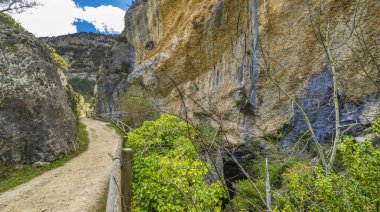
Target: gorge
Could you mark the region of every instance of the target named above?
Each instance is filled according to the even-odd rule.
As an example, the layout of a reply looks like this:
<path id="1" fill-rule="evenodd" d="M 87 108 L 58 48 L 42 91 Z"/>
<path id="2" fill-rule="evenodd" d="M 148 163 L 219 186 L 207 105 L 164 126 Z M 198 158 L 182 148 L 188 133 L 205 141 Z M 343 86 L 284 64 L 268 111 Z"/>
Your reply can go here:
<path id="1" fill-rule="evenodd" d="M 56 160 L 78 149 L 78 98 L 84 99 L 91 106 L 90 117 L 109 122 L 116 119 L 129 129 L 121 134 L 125 147 L 135 149 L 133 189 L 137 189 L 133 204 L 143 211 L 176 211 L 209 209 L 213 211 L 329 211 L 333 210 L 374 211 L 379 210 L 379 192 L 380 90 L 380 2 L 376 0 L 295 0 L 281 1 L 259 0 L 137 0 L 132 2 L 124 17 L 124 30 L 119 35 L 104 35 L 92 33 L 81 33 L 52 37 L 37 38 L 23 28 L 7 15 L 0 13 L 0 165 L 15 167 Z M 108 129 L 99 122 L 104 132 Z"/>

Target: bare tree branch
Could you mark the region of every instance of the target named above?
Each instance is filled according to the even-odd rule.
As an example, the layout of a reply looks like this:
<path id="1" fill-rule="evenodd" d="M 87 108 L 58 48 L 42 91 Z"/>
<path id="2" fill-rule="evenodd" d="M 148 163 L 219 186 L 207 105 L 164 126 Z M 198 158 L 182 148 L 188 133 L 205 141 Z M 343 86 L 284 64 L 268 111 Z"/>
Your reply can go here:
<path id="1" fill-rule="evenodd" d="M 33 0 L 0 0 L 0 13 L 8 12 L 9 13 L 21 13 L 30 8 L 32 8 L 40 5 L 37 1 Z"/>

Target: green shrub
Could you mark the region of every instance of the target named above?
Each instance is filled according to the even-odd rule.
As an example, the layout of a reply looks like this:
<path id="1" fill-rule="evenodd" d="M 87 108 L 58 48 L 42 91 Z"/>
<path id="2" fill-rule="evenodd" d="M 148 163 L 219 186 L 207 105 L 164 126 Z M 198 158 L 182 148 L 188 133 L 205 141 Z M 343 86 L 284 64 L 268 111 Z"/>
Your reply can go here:
<path id="1" fill-rule="evenodd" d="M 159 115 L 151 101 L 150 101 L 146 92 L 141 85 L 137 84 L 131 84 L 126 93 L 123 95 L 122 102 L 120 106 L 120 111 L 126 113 L 123 120 L 126 124 L 134 128 L 141 126 L 142 123 L 147 120 L 152 120 L 157 119 Z"/>
<path id="2" fill-rule="evenodd" d="M 353 137 L 345 137 L 340 145 L 338 149 L 343 161 L 343 169 L 341 172 L 333 171 L 328 175 L 325 174 L 324 170 L 321 166 L 311 167 L 304 165 L 297 165 L 288 170 L 285 176 L 288 187 L 285 204 L 279 208 L 297 209 L 299 211 L 380 211 L 380 167 L 380 151 L 376 148 L 368 141 L 360 143 L 355 141 Z"/>
<path id="3" fill-rule="evenodd" d="M 243 180 L 237 181 L 233 183 L 233 187 L 235 195 L 232 199 L 228 207 L 230 210 L 237 211 L 251 211 L 253 208 L 256 211 L 264 211 L 266 207 L 265 203 L 260 199 L 260 195 L 265 198 L 265 159 L 261 158 L 256 158 L 254 163 L 247 166 L 246 164 L 246 168 L 254 170 L 250 171 L 255 173 L 253 175 L 253 181 L 258 189 L 257 191 L 249 180 Z M 285 181 L 283 175 L 288 168 L 293 166 L 299 160 L 295 158 L 290 158 L 285 161 L 279 161 L 269 162 L 268 166 L 271 189 L 272 191 L 281 192 L 284 188 Z M 278 205 L 279 201 L 276 195 L 273 195 L 275 193 L 270 193 L 272 194 L 272 205 Z M 280 160 L 280 157 L 276 158 Z"/>
<path id="4" fill-rule="evenodd" d="M 258 193 L 251 182 L 248 180 L 240 180 L 233 183 L 233 187 L 235 194 L 235 195 L 228 206 L 227 205 L 227 210 L 230 211 L 237 211 L 246 212 L 254 210 L 255 211 L 264 211 L 265 209 L 265 205 L 261 200 Z M 255 185 L 261 194 L 265 194 L 265 188 L 264 184 L 259 183 Z"/>
<path id="5" fill-rule="evenodd" d="M 190 139 L 194 138 L 195 132 L 193 128 L 188 129 L 188 124 L 180 121 L 177 117 L 162 114 L 161 118 L 155 121 L 147 121 L 139 128 L 129 134 L 126 145 L 134 150 L 133 178 L 134 202 L 135 211 L 220 211 L 222 202 L 222 199 L 226 197 L 226 193 L 221 182 L 218 181 L 209 186 L 204 180 L 209 170 L 209 165 L 202 161 L 199 157 Z"/>
<path id="6" fill-rule="evenodd" d="M 334 168 L 329 175 L 326 175 L 324 170 L 320 164 L 309 165 L 300 158 L 286 156 L 285 158 L 281 156 L 277 149 L 273 147 L 271 141 L 259 144 L 252 141 L 252 146 L 248 145 L 243 148 L 252 153 L 254 159 L 248 164 L 242 164 L 251 175 L 260 193 L 264 196 L 265 192 L 265 164 L 264 159 L 267 155 L 269 159 L 269 168 L 272 202 L 272 208 L 277 211 L 379 211 L 380 207 L 380 167 L 380 151 L 378 147 L 368 141 L 362 142 L 356 142 L 353 137 L 345 136 L 339 145 L 337 157 Z M 261 201 L 258 193 L 249 180 L 243 180 L 232 183 L 235 191 L 235 195 L 227 208 L 232 211 L 248 211 L 265 210 L 265 203 Z M 380 119 L 367 130 L 371 133 L 380 134 Z M 260 149 L 260 146 L 265 146 L 265 151 Z"/>

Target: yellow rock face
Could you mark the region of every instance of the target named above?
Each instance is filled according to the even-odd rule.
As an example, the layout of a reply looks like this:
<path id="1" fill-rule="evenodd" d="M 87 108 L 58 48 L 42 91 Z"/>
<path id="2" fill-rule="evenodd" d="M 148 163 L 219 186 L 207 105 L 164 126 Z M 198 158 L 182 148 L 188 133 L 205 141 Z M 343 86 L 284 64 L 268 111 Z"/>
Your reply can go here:
<path id="1" fill-rule="evenodd" d="M 140 80 L 162 110 L 173 113 L 184 115 L 184 102 L 190 118 L 196 122 L 205 121 L 216 127 L 221 125 L 231 143 L 239 143 L 268 134 L 274 133 L 295 115 L 294 106 L 286 95 L 274 84 L 273 79 L 285 91 L 298 100 L 309 97 L 313 90 L 310 81 L 324 71 L 329 72 L 329 64 L 326 58 L 325 44 L 332 52 L 334 59 L 333 64 L 337 67 L 339 90 L 343 107 L 346 102 L 362 101 L 364 97 L 378 92 L 380 53 L 379 43 L 380 25 L 380 4 L 377 0 L 359 1 L 345 0 L 325 1 L 321 6 L 318 0 L 307 2 L 299 0 L 276 1 L 270 0 L 151 0 L 129 11 L 126 15 L 126 27 L 124 34 L 135 49 L 135 69 L 129 77 L 128 81 Z M 363 113 L 375 113 L 372 107 Z M 315 102 L 322 101 L 316 93 Z M 251 61 L 256 54 L 257 64 Z M 333 104 L 325 100 L 319 104 Z M 255 37 L 258 45 L 254 47 Z"/>

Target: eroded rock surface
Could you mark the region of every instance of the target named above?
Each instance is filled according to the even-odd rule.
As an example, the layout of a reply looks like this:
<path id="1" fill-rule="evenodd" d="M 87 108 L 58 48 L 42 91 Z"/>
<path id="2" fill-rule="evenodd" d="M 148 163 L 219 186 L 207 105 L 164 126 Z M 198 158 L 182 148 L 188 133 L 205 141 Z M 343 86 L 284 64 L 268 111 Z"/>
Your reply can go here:
<path id="1" fill-rule="evenodd" d="M 65 58 L 65 59 L 70 65 L 67 75 L 69 79 L 73 78 L 88 79 L 94 81 L 96 80 L 96 76 L 103 59 L 110 48 L 117 43 L 116 36 L 110 35 L 104 35 L 92 33 L 76 33 L 78 34 L 73 34 L 54 37 L 48 37 L 40 38 L 43 40 L 56 50 L 58 54 Z"/>
<path id="2" fill-rule="evenodd" d="M 317 1 L 311 1 L 310 7 L 303 1 L 294 0 L 278 2 L 251 0 L 201 0 L 195 1 L 179 0 L 143 1 L 128 11 L 125 17 L 125 29 L 122 35 L 126 40 L 133 55 L 116 59 L 120 63 L 124 60 L 128 60 L 128 71 L 123 73 L 115 72 L 119 68 L 107 67 L 100 72 L 101 81 L 98 85 L 97 101 L 102 102 L 95 107 L 99 113 L 111 113 L 119 110 L 123 94 L 130 84 L 138 83 L 144 86 L 157 106 L 162 111 L 184 115 L 183 95 L 189 117 L 198 122 L 206 122 L 215 127 L 222 125 L 231 143 L 240 144 L 281 131 L 287 131 L 280 142 L 282 146 L 287 147 L 306 131 L 306 126 L 298 109 L 278 86 L 299 102 L 309 116 L 318 138 L 322 141 L 330 141 L 334 131 L 335 118 L 332 97 L 332 76 L 325 50 L 314 33 L 317 26 L 312 20 L 320 20 L 319 26 L 324 27 L 329 20 L 329 40 L 338 73 L 337 81 L 339 92 L 342 125 L 348 126 L 355 124 L 350 133 L 356 134 L 379 114 L 379 70 L 380 2 L 373 0 L 358 5 L 352 1 L 327 1 L 323 7 L 323 13 L 330 18 L 316 17 L 320 8 Z M 214 121 L 206 116 L 213 115 Z M 122 48 L 123 44 L 116 48 Z M 119 57 L 112 55 L 114 59 Z"/>
<path id="3" fill-rule="evenodd" d="M 56 64 L 52 55 L 48 48 L 38 39 L 26 31 L 7 16 L 0 14 L 0 163 L 5 165 L 30 164 L 39 161 L 45 162 L 52 161 L 78 148 L 78 142 L 76 126 L 76 119 L 70 105 L 69 98 L 65 88 L 66 82 L 63 72 Z"/>

